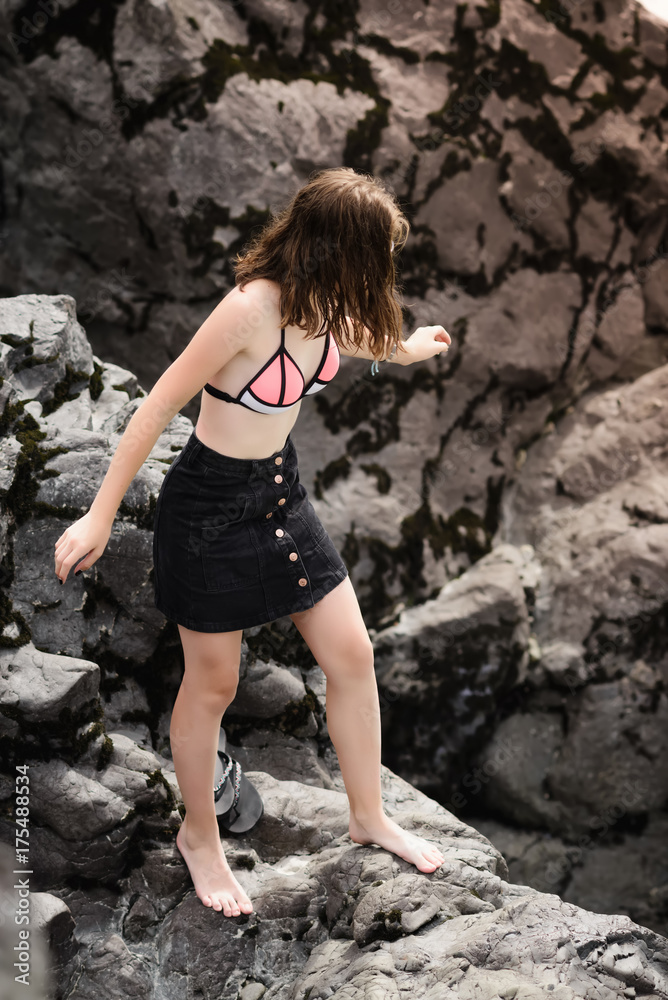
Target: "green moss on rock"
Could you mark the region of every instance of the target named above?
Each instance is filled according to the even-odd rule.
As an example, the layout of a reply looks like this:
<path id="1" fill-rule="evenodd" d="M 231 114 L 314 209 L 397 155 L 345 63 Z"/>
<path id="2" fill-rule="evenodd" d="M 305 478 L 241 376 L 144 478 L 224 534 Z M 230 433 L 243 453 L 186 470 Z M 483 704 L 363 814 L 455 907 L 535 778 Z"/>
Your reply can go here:
<path id="1" fill-rule="evenodd" d="M 90 396 L 93 401 L 96 401 L 102 393 L 104 386 L 102 375 L 104 367 L 99 365 L 97 362 L 94 362 L 94 370 L 89 379 L 89 390 Z"/>
<path id="2" fill-rule="evenodd" d="M 33 513 L 40 480 L 50 477 L 57 473 L 53 470 L 44 470 L 45 463 L 55 455 L 66 453 L 68 449 L 61 446 L 42 448 L 39 443 L 47 437 L 46 433 L 40 430 L 39 424 L 29 412 L 25 412 L 15 431 L 15 436 L 22 446 L 16 460 L 14 479 L 5 496 L 5 504 L 12 512 L 17 524 L 23 524 Z"/>
<path id="3" fill-rule="evenodd" d="M 385 467 L 377 463 L 361 464 L 362 469 L 369 474 L 375 476 L 379 494 L 386 494 L 390 491 L 392 479 L 389 473 Z"/>
<path id="4" fill-rule="evenodd" d="M 346 454 L 339 458 L 330 462 L 322 472 L 315 473 L 314 482 L 314 494 L 317 499 L 322 499 L 325 491 L 339 479 L 345 479 L 349 476 L 352 465 L 350 459 Z"/>
<path id="5" fill-rule="evenodd" d="M 24 617 L 14 609 L 11 601 L 3 589 L 0 589 L 0 648 L 17 648 L 28 643 L 32 637 L 31 631 Z M 1 634 L 6 628 L 12 624 L 16 625 L 19 631 L 19 635 L 12 637 Z M 9 579 L 3 579 L 3 587 L 8 586 L 13 576 L 13 556 L 12 562 L 7 571 Z"/>
<path id="6" fill-rule="evenodd" d="M 92 376 L 83 371 L 75 370 L 68 364 L 66 364 L 66 375 L 54 387 L 52 398 L 44 403 L 42 409 L 43 417 L 55 412 L 64 402 L 78 398 L 83 388 L 88 387 Z M 78 385 L 80 389 L 72 389 Z"/>
<path id="7" fill-rule="evenodd" d="M 102 745 L 100 749 L 96 763 L 96 769 L 99 771 L 104 770 L 108 765 L 113 754 L 114 748 L 113 741 L 105 732 Z"/>
<path id="8" fill-rule="evenodd" d="M 348 130 L 343 157 L 344 165 L 359 171 L 372 172 L 372 157 L 380 142 L 382 132 L 388 123 L 388 110 L 391 104 L 388 99 L 378 96 L 374 107 L 367 111 L 356 127 Z"/>
<path id="9" fill-rule="evenodd" d="M 277 719 L 277 727 L 286 734 L 293 734 L 300 731 L 307 723 L 312 713 L 318 713 L 318 701 L 313 691 L 307 687 L 305 696 L 299 701 L 291 700 L 286 706 L 283 712 Z"/>

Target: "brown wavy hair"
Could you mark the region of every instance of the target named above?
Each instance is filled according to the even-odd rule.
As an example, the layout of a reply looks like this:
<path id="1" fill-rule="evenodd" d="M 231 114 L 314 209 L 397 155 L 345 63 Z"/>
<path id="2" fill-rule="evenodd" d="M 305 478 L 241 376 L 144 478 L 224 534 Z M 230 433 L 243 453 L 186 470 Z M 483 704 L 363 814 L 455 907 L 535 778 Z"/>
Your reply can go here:
<path id="1" fill-rule="evenodd" d="M 375 359 L 381 361 L 402 338 L 402 315 L 393 253 L 404 245 L 409 231 L 409 224 L 394 196 L 372 175 L 357 172 L 350 168 L 330 168 L 315 172 L 281 212 L 275 215 L 234 259 L 235 283 L 242 287 L 253 279 L 264 278 L 277 282 L 280 287 L 281 326 L 295 325 L 306 331 L 307 338 L 324 335 L 329 328 L 341 345 L 358 349 L 366 345 L 365 326 L 369 332 L 367 343 Z M 351 320 L 352 336 L 345 317 Z"/>

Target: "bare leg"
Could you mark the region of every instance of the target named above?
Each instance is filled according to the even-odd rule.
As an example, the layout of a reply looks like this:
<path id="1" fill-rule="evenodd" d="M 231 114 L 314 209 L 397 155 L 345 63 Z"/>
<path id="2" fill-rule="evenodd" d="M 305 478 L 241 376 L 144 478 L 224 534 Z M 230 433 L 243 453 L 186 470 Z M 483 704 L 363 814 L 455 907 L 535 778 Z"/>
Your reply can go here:
<path id="1" fill-rule="evenodd" d="M 375 843 L 408 861 L 424 872 L 432 872 L 442 864 L 444 857 L 435 845 L 401 828 L 384 813 L 381 794 L 381 731 L 378 692 L 373 666 L 373 650 L 350 579 L 347 577 L 312 609 L 290 615 L 327 677 L 326 704 L 328 731 L 336 750 L 350 805 L 350 836 L 355 842 L 363 844 Z"/>
<path id="2" fill-rule="evenodd" d="M 189 869 L 197 895 L 204 904 L 231 916 L 252 912 L 252 904 L 230 869 L 223 851 L 214 808 L 214 770 L 219 731 L 223 714 L 236 694 L 240 656 L 241 631 L 226 633 L 198 633 L 179 626 L 184 653 L 185 671 L 171 717 L 170 740 L 176 775 L 186 809 L 186 816 L 177 835 L 176 843 Z"/>

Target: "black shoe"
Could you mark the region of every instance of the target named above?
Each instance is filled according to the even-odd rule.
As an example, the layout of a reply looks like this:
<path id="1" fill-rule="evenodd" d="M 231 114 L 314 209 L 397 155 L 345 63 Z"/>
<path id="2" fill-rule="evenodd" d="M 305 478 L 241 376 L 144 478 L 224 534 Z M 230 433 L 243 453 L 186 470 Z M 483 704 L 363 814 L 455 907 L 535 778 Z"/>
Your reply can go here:
<path id="1" fill-rule="evenodd" d="M 221 728 L 219 736 L 218 749 L 215 762 L 214 785 L 214 797 L 215 811 L 218 816 L 228 812 L 234 801 L 234 781 L 228 780 L 231 774 L 232 768 L 229 757 L 225 754 L 226 738 L 224 730 Z"/>
<path id="2" fill-rule="evenodd" d="M 254 827 L 264 813 L 264 806 L 258 791 L 242 771 L 240 764 L 221 749 L 220 740 L 216 761 L 215 787 L 214 791 L 215 809 L 219 826 L 233 833 L 244 833 Z"/>

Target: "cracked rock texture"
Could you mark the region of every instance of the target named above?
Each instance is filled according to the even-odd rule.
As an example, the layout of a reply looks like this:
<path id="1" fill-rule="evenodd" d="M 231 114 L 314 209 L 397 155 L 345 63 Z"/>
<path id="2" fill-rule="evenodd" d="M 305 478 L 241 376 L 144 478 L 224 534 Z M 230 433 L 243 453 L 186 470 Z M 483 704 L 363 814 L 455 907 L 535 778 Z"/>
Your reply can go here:
<path id="1" fill-rule="evenodd" d="M 668 997 L 667 701 L 668 661 L 668 336 L 667 25 L 630 0 L 589 0 L 561 6 L 521 0 L 482 4 L 247 0 L 243 3 L 119 1 L 89 10 L 81 0 L 68 0 L 36 30 L 34 6 L 16 0 L 0 10 L 0 410 L 0 657 L 1 837 L 11 844 L 12 766 L 29 761 L 34 782 L 32 849 L 35 928 L 51 958 L 35 953 L 35 988 L 48 967 L 61 997 L 180 996 L 280 1000 L 374 1000 L 385 997 Z M 238 696 L 225 723 L 230 745 L 266 800 L 265 817 L 248 836 L 225 840 L 226 852 L 257 907 L 251 918 L 225 922 L 198 904 L 173 841 L 181 805 L 169 748 L 169 717 L 182 670 L 178 633 L 153 607 L 150 531 L 163 472 L 191 433 L 197 399 L 168 425 L 125 496 L 104 556 L 88 574 L 58 585 L 51 562 L 54 540 L 90 505 L 125 425 L 151 386 L 233 282 L 231 259 L 253 230 L 318 168 L 342 163 L 378 174 L 400 197 L 413 227 L 401 260 L 408 336 L 417 325 L 443 323 L 454 340 L 449 356 L 370 377 L 365 363 L 346 358 L 328 391 L 304 402 L 294 433 L 302 479 L 349 568 L 375 646 L 384 733 L 384 793 L 389 813 L 439 842 L 448 860 L 438 873 L 424 877 L 380 850 L 355 846 L 347 835 L 347 801 L 326 726 L 324 677 L 287 619 L 245 632 Z"/>
<path id="2" fill-rule="evenodd" d="M 591 668 L 579 640 L 577 615 L 558 613 L 571 591 L 558 583 L 569 565 L 540 552 L 535 539 L 501 542 L 428 600 L 403 609 L 394 623 L 374 633 L 382 707 L 394 734 L 385 744 L 405 774 L 437 796 L 458 783 L 473 796 L 467 765 L 476 754 L 486 757 L 478 774 L 490 832 L 527 879 L 511 883 L 506 858 L 482 833 L 384 765 L 383 790 L 386 809 L 401 825 L 441 844 L 447 863 L 428 877 L 380 849 L 355 846 L 347 833 L 348 801 L 326 726 L 324 675 L 307 657 L 287 619 L 245 632 L 238 696 L 225 719 L 230 747 L 262 794 L 266 813 L 246 836 L 224 838 L 227 855 L 255 902 L 255 913 L 233 925 L 199 904 L 174 843 L 181 803 L 168 745 L 169 713 L 181 668 L 173 623 L 157 622 L 150 601 L 150 520 L 161 473 L 191 429 L 186 417 L 178 415 L 161 436 L 116 521 L 109 553 L 62 594 L 54 590 L 49 552 L 62 526 L 87 505 L 89 493 L 76 488 L 76 470 L 86 463 L 92 490 L 127 418 L 128 400 L 140 404 L 144 391 L 130 374 L 84 350 L 79 374 L 55 381 L 39 403 L 15 375 L 27 356 L 49 381 L 53 358 L 72 338 L 86 346 L 70 297 L 23 296 L 2 300 L 6 442 L 15 442 L 3 492 L 4 571 L 0 739 L 7 768 L 0 787 L 0 838 L 12 843 L 13 764 L 30 761 L 32 895 L 43 977 L 53 997 L 116 997 L 128 991 L 158 999 L 180 996 L 184 977 L 204 996 L 285 998 L 382 995 L 467 996 L 542 996 L 550 987 L 562 997 L 668 996 L 668 941 L 647 925 L 661 913 L 662 896 L 647 897 L 645 926 L 620 913 L 595 914 L 557 896 L 550 881 L 577 863 L 584 849 L 568 845 L 615 801 L 626 803 L 609 821 L 652 814 L 655 832 L 661 831 L 661 784 L 656 780 L 667 721 L 660 667 L 648 656 L 627 668 L 624 650 Z M 530 451 L 516 490 L 506 494 L 525 532 L 551 514 L 542 480 L 558 470 L 567 482 L 569 446 L 585 468 L 589 454 L 579 433 L 586 424 L 571 416 L 562 433 L 546 436 Z M 614 393 L 628 402 L 615 407 L 596 395 L 601 412 L 620 422 L 633 409 L 635 436 L 651 451 L 662 413 L 639 383 L 657 385 L 665 367 Z M 620 591 L 617 573 L 600 599 L 642 617 L 648 605 Z M 502 820 L 554 832 L 551 850 L 522 837 Z M 598 829 L 591 869 L 621 860 Z M 582 545 L 606 567 L 605 548 L 589 526 Z M 48 325 L 52 339 L 37 356 L 26 350 Z M 596 602 L 579 601 L 580 618 L 602 618 Z M 11 911 L 10 879 L 4 878 L 3 894 Z M 497 719 L 498 704 L 518 707 Z M 123 539 L 135 540 L 124 558 Z"/>

